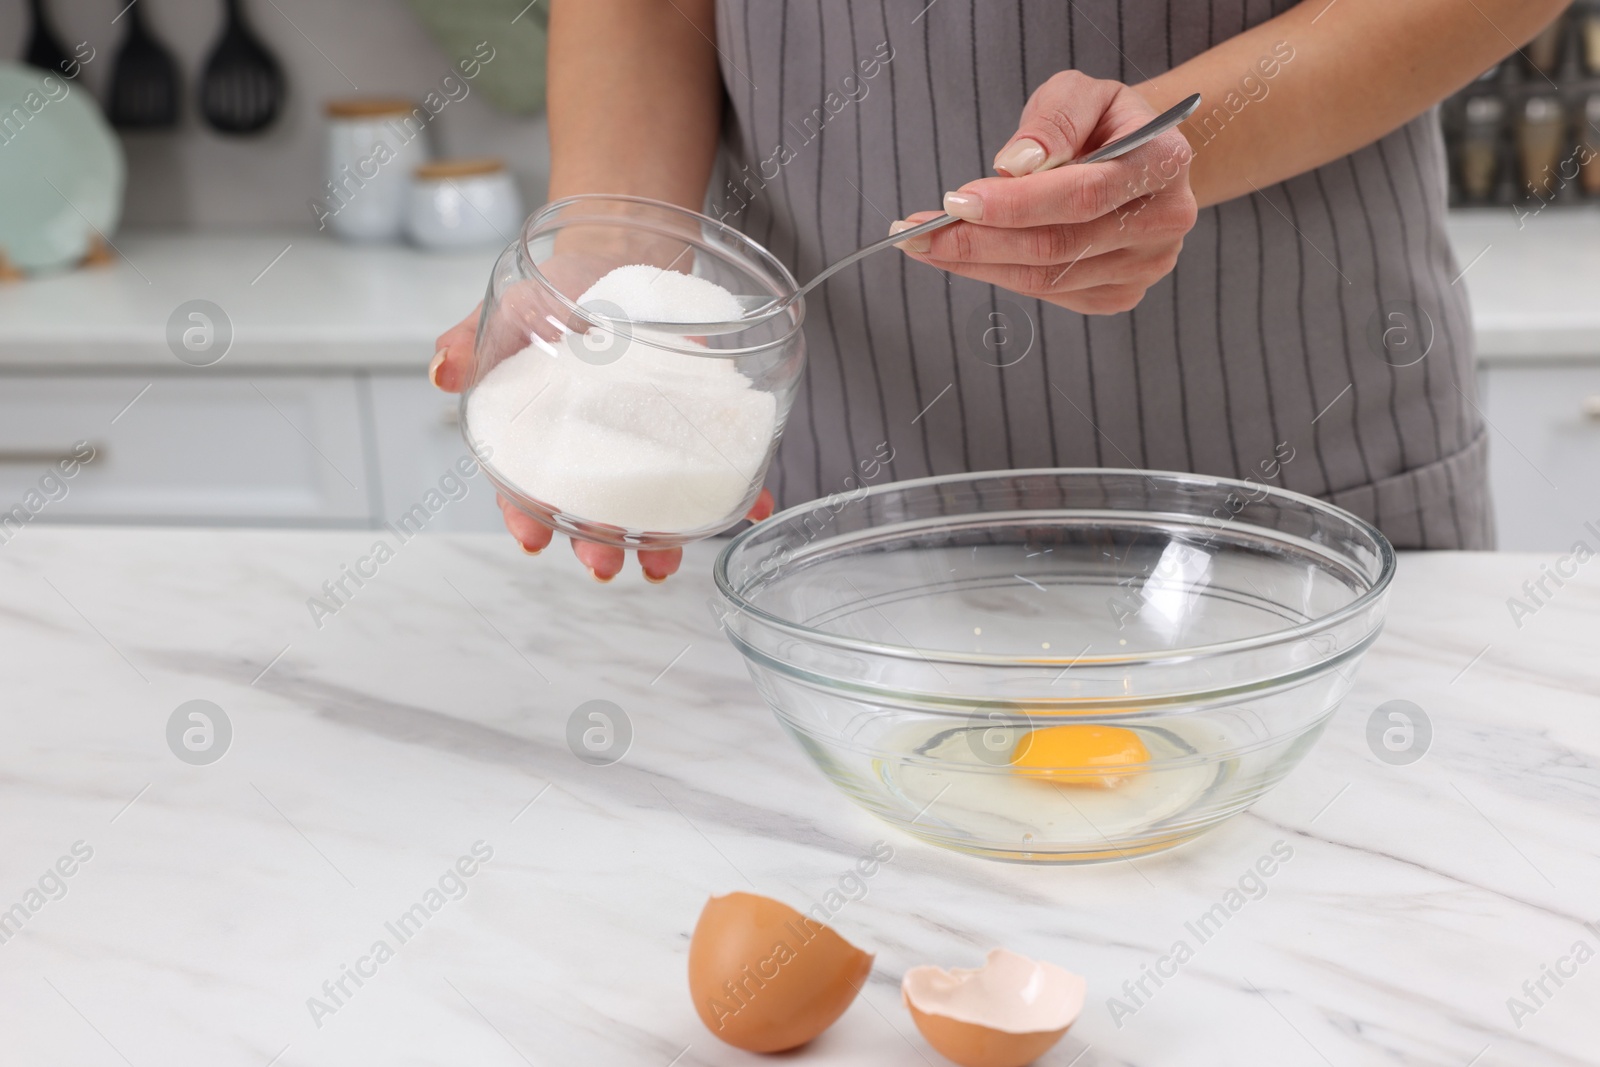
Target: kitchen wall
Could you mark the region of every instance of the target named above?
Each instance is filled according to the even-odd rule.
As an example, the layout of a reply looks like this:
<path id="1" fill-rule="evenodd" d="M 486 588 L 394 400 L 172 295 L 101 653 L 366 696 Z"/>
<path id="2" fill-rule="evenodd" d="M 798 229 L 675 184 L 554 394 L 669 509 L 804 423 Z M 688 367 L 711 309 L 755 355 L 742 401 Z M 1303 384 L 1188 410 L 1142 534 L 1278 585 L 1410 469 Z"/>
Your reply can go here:
<path id="1" fill-rule="evenodd" d="M 182 126 L 169 132 L 124 134 L 130 174 L 124 227 L 238 228 L 271 225 L 313 226 L 309 205 L 321 182 L 322 102 L 329 97 L 362 94 L 420 97 L 451 71 L 452 61 L 433 42 L 403 0 L 244 0 L 255 32 L 277 56 L 287 75 L 290 99 L 284 115 L 262 136 L 232 139 L 214 133 L 199 120 L 194 102 L 194 85 L 223 23 L 223 0 L 137 0 L 152 30 L 176 56 L 186 84 Z M 546 199 L 549 149 L 543 119 L 509 116 L 491 108 L 480 92 L 449 104 L 432 125 L 435 152 L 447 155 L 496 155 L 507 159 L 530 207 Z M 85 40 L 97 50 L 96 58 L 84 68 L 83 81 L 101 99 L 129 21 L 111 22 L 128 0 L 45 0 L 54 24 L 69 49 Z M 0 3 L 0 55 L 19 56 L 28 24 L 24 3 Z"/>

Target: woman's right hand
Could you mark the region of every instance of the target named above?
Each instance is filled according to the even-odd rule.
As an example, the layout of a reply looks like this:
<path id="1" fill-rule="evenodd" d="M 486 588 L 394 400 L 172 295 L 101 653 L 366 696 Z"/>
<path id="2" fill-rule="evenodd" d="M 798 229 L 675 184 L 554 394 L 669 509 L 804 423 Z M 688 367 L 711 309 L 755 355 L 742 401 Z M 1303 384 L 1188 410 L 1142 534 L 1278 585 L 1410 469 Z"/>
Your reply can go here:
<path id="1" fill-rule="evenodd" d="M 509 285 L 498 304 L 494 320 L 484 325 L 486 366 L 492 366 L 526 347 L 535 333 L 550 340 L 559 332 L 551 320 L 557 309 L 536 282 L 524 281 Z M 460 393 L 472 383 L 479 354 L 475 350 L 481 306 L 437 338 L 435 355 L 428 372 L 434 385 L 447 393 Z M 545 278 L 557 278 L 563 290 L 575 298 L 615 264 L 607 260 L 593 260 L 585 256 L 568 256 L 559 265 L 548 261 L 540 266 Z M 553 541 L 555 530 L 496 494 L 506 528 L 528 554 L 537 555 Z M 619 548 L 571 539 L 575 555 L 599 582 L 610 582 L 625 566 L 625 551 Z M 658 584 L 677 571 L 681 561 L 681 549 L 638 551 L 638 560 L 645 579 Z M 766 519 L 774 511 L 774 497 L 764 488 L 746 517 L 751 521 Z"/>

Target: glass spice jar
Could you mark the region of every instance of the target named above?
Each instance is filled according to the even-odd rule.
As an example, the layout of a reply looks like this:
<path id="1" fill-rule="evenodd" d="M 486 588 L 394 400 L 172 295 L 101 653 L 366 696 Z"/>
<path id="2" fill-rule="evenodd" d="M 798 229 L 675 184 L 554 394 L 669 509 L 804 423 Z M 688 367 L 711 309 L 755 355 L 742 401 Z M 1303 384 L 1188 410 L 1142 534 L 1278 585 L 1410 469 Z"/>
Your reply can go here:
<path id="1" fill-rule="evenodd" d="M 1580 50 L 1583 69 L 1588 76 L 1600 76 L 1600 3 L 1595 0 L 1588 0 L 1575 8 L 1575 24 L 1580 44 Z"/>
<path id="2" fill-rule="evenodd" d="M 1600 197 L 1600 91 L 1587 96 L 1583 110 L 1583 120 L 1578 139 L 1581 146 L 1579 155 L 1580 161 L 1579 177 L 1581 187 L 1585 195 L 1591 197 Z"/>
<path id="3" fill-rule="evenodd" d="M 1553 76 L 1559 67 L 1564 39 L 1564 25 L 1565 19 L 1564 15 L 1556 18 L 1525 46 L 1523 54 L 1535 73 L 1543 74 L 1547 77 Z"/>
<path id="4" fill-rule="evenodd" d="M 1492 200 L 1501 174 L 1501 152 L 1505 105 L 1500 96 L 1489 94 L 1481 94 L 1467 99 L 1464 110 L 1464 126 L 1458 152 L 1458 180 L 1464 202 L 1484 205 Z"/>
<path id="5" fill-rule="evenodd" d="M 1565 114 L 1559 99 L 1550 95 L 1535 95 L 1527 98 L 1523 104 L 1517 131 L 1517 148 L 1521 189 L 1524 195 L 1546 201 L 1554 197 L 1559 186 L 1557 171 L 1565 142 Z"/>

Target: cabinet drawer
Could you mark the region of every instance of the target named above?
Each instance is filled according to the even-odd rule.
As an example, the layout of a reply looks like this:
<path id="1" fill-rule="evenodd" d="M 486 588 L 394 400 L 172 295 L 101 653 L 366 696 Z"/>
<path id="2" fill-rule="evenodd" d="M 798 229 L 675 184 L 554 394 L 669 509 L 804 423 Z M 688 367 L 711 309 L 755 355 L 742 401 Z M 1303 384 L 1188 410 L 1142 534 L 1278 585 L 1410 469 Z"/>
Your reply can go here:
<path id="1" fill-rule="evenodd" d="M 24 376 L 0 376 L 0 512 L 30 500 L 38 521 L 64 520 L 143 523 L 200 522 L 231 524 L 366 526 L 373 520 L 357 384 L 353 376 L 256 377 Z M 60 487 L 49 474 L 78 441 L 87 441 L 95 456 Z"/>
<path id="2" fill-rule="evenodd" d="M 458 397 L 440 392 L 421 374 L 406 376 L 373 376 L 371 380 L 380 499 L 378 506 L 380 517 L 392 520 L 408 511 L 431 491 L 445 494 L 450 503 L 431 519 L 426 529 L 439 532 L 496 532 L 504 529 L 500 511 L 494 501 L 494 487 L 479 473 L 469 478 L 451 479 L 441 490 L 441 481 L 457 471 L 457 464 L 471 454 L 462 437 L 458 415 Z M 455 500 L 449 495 L 452 489 L 463 496 Z"/>
<path id="3" fill-rule="evenodd" d="M 1600 364 L 1578 365 L 1494 365 L 1483 368 L 1484 410 L 1492 426 L 1490 474 L 1495 503 L 1500 547 L 1508 551 L 1564 551 L 1583 535 L 1585 521 L 1600 525 Z"/>

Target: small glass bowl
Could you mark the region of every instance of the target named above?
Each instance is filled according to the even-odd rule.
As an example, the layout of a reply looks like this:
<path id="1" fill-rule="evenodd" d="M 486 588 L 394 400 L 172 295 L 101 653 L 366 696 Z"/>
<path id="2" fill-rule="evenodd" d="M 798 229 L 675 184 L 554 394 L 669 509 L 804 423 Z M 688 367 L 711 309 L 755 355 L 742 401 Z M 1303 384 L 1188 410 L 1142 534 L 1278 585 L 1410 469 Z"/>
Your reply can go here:
<path id="1" fill-rule="evenodd" d="M 1323 501 L 1252 482 L 1142 471 L 1037 470 L 972 474 L 890 484 L 785 511 L 733 538 L 714 565 L 723 625 L 763 696 L 802 749 L 848 797 L 896 826 L 935 844 L 988 857 L 1029 862 L 1081 862 L 1141 855 L 1186 842 L 1249 806 L 1279 781 L 1310 749 L 1353 682 L 1356 666 L 1379 632 L 1396 556 L 1381 532 Z"/>
<path id="2" fill-rule="evenodd" d="M 480 315 L 473 378 L 461 401 L 462 433 L 502 496 L 531 517 L 575 538 L 630 549 L 666 549 L 714 535 L 738 523 L 755 502 L 790 410 L 804 364 L 803 299 L 772 320 L 737 333 L 702 339 L 634 329 L 621 308 L 603 301 L 577 302 L 593 283 L 617 267 L 640 264 L 702 277 L 740 296 L 779 297 L 798 287 L 787 269 L 760 245 L 721 222 L 669 204 L 638 197 L 586 195 L 555 201 L 534 214 L 496 262 Z"/>

